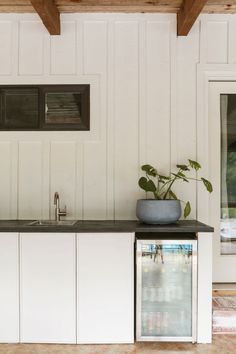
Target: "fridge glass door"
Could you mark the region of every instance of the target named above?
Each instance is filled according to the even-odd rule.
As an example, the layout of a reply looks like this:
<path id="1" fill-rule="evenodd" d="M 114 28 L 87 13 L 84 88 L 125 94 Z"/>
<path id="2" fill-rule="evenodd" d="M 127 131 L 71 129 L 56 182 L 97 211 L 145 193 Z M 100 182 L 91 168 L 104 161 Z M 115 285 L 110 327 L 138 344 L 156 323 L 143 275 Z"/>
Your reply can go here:
<path id="1" fill-rule="evenodd" d="M 137 305 L 138 303 L 137 314 L 137 340 L 146 338 L 146 340 L 157 340 L 162 337 L 172 338 L 172 340 L 188 340 L 193 341 L 194 320 L 193 317 L 193 289 L 195 273 L 193 273 L 193 250 L 195 254 L 195 248 L 194 241 L 149 241 L 139 240 L 138 245 Z"/>

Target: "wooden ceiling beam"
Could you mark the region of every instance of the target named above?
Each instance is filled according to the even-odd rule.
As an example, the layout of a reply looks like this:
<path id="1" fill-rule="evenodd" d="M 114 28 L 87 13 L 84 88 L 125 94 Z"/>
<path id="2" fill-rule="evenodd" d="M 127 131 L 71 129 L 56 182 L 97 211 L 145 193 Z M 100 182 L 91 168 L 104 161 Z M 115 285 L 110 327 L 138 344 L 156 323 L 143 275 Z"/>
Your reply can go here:
<path id="1" fill-rule="evenodd" d="M 45 26 L 50 34 L 53 35 L 60 35 L 60 14 L 54 2 L 54 0 L 30 0 L 31 3 L 34 8 L 40 17 Z"/>
<path id="2" fill-rule="evenodd" d="M 186 36 L 189 32 L 203 8 L 207 2 L 207 0 L 183 0 L 181 7 L 177 14 L 177 32 L 178 36 Z"/>

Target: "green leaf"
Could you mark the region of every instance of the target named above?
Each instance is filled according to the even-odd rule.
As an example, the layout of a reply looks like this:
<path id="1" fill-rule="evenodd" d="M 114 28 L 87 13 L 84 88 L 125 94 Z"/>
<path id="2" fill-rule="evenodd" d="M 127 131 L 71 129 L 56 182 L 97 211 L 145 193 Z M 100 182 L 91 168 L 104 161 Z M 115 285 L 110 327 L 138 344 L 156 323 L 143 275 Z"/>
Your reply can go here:
<path id="1" fill-rule="evenodd" d="M 175 193 L 171 190 L 169 190 L 169 196 L 174 199 L 177 200 L 178 199 Z"/>
<path id="2" fill-rule="evenodd" d="M 177 164 L 176 167 L 185 171 L 189 171 L 190 170 L 187 165 Z"/>
<path id="3" fill-rule="evenodd" d="M 151 180 L 150 179 L 147 183 L 147 185 L 148 191 L 153 192 L 157 191 L 156 190 L 156 187 L 153 181 Z"/>
<path id="4" fill-rule="evenodd" d="M 184 218 L 185 218 L 190 214 L 191 210 L 191 206 L 189 201 L 188 201 L 185 206 L 184 211 Z"/>
<path id="5" fill-rule="evenodd" d="M 201 165 L 196 161 L 188 159 L 189 163 L 191 167 L 192 168 L 196 170 L 197 172 L 201 167 Z"/>
<path id="6" fill-rule="evenodd" d="M 141 177 L 139 180 L 138 185 L 139 183 L 140 188 L 141 188 L 147 192 L 154 192 L 156 191 L 156 187 L 153 181 L 151 180 L 149 180 L 145 177 Z"/>
<path id="7" fill-rule="evenodd" d="M 201 178 L 201 179 L 203 182 L 208 192 L 210 193 L 214 190 L 213 189 L 211 182 L 206 179 L 202 177 Z"/>
<path id="8" fill-rule="evenodd" d="M 146 177 L 141 177 L 138 182 L 140 188 L 141 188 L 146 191 L 147 183 L 148 181 Z"/>
<path id="9" fill-rule="evenodd" d="M 159 175 L 159 178 L 163 180 L 168 180 L 171 178 L 169 176 Z"/>
<path id="10" fill-rule="evenodd" d="M 177 174 L 182 177 L 186 177 L 184 173 L 180 172 L 177 173 Z"/>
<path id="11" fill-rule="evenodd" d="M 149 175 L 155 177 L 157 176 L 157 170 L 152 166 L 148 164 L 146 165 L 141 166 L 141 169 L 147 173 Z"/>
<path id="12" fill-rule="evenodd" d="M 184 181 L 189 183 L 188 179 L 184 177 L 186 176 L 182 173 L 180 172 L 176 173 L 178 174 L 173 173 L 171 174 L 178 178 L 182 179 Z"/>

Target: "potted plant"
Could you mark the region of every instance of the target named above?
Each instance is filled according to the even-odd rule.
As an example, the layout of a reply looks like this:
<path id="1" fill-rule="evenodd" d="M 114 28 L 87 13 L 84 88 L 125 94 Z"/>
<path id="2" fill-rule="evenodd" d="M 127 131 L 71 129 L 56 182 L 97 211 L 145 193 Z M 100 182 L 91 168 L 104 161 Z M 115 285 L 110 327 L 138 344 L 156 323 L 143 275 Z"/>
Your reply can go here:
<path id="1" fill-rule="evenodd" d="M 210 181 L 202 177 L 198 178 L 189 177 L 188 172 L 192 170 L 198 171 L 202 166 L 196 161 L 188 159 L 187 164 L 179 164 L 175 166 L 179 169 L 175 173 L 171 172 L 169 176 L 158 173 L 157 169 L 148 164 L 141 166 L 141 170 L 145 172 L 145 176 L 141 177 L 138 182 L 139 186 L 147 193 L 149 192 L 153 193 L 154 199 L 141 199 L 137 201 L 136 215 L 140 221 L 150 224 L 164 224 L 175 223 L 180 217 L 182 212 L 181 209 L 181 202 L 185 203 L 184 212 L 184 219 L 191 213 L 191 206 L 189 201 L 186 202 L 179 200 L 173 190 L 174 184 L 178 181 L 188 183 L 192 180 L 202 182 L 209 193 L 213 191 L 212 185 Z"/>

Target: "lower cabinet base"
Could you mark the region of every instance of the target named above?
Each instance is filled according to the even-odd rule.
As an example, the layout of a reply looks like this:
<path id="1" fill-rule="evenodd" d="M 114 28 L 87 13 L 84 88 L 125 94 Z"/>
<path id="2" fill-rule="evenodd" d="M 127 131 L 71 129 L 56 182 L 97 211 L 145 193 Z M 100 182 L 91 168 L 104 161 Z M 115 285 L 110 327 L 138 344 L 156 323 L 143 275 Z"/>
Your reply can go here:
<path id="1" fill-rule="evenodd" d="M 134 327 L 134 233 L 88 233 L 84 234 L 60 233 L 0 233 L 0 281 L 2 289 L 0 293 L 0 343 L 82 344 L 131 344 L 135 342 Z M 196 281 L 194 253 L 190 254 L 190 247 L 180 243 L 178 252 L 170 254 L 168 245 L 162 248 L 167 269 L 163 276 L 162 286 L 151 283 L 149 289 L 146 284 L 137 298 L 138 302 L 137 313 L 139 331 L 136 335 L 137 341 L 184 342 L 211 343 L 211 328 L 212 324 L 211 311 L 211 256 L 211 237 L 199 232 L 198 237 L 198 276 L 196 289 L 191 288 L 190 278 Z M 159 297 L 159 307 L 172 302 L 174 306 L 178 301 L 182 304 L 183 310 L 176 309 L 179 317 L 175 317 L 175 325 L 182 321 L 184 332 L 157 332 L 157 317 L 162 316 L 163 329 L 172 328 L 171 319 L 166 310 L 160 310 L 158 316 L 150 319 L 147 314 L 155 312 L 152 307 Z M 188 280 L 186 290 L 181 292 L 178 281 L 171 287 L 167 280 L 165 292 L 162 287 L 168 270 L 168 257 L 172 268 L 172 263 L 176 262 L 175 275 Z M 190 337 L 190 319 L 186 330 L 186 313 L 188 317 L 191 302 L 184 301 L 184 294 L 191 294 L 197 293 L 197 307 L 192 307 L 197 319 L 192 316 L 192 329 L 196 330 L 197 336 Z M 139 267 L 139 276 L 143 265 L 148 282 L 154 262 L 147 251 Z M 158 266 L 163 260 L 159 248 L 157 248 Z M 141 303 L 142 299 L 151 306 L 146 306 L 143 316 Z M 176 239 L 172 249 L 176 249 Z M 167 337 L 171 333 L 177 337 Z M 182 334 L 189 337 L 178 337 Z M 157 337 L 161 333 L 164 337 Z"/>

